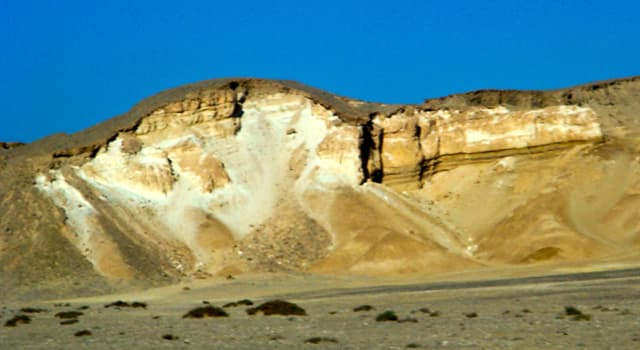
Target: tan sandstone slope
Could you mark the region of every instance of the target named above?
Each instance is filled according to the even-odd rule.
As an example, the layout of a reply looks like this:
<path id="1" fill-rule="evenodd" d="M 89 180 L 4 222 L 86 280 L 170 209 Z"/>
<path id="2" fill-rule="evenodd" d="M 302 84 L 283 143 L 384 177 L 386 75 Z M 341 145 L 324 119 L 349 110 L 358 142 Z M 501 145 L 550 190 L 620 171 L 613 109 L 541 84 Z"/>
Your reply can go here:
<path id="1" fill-rule="evenodd" d="M 141 102 L 123 115 L 74 135 L 58 134 L 27 145 L 1 144 L 0 162 L 0 298 L 99 293 L 124 288 L 161 285 L 188 278 L 249 272 L 292 271 L 351 274 L 419 276 L 482 267 L 577 261 L 633 256 L 640 245 L 640 160 L 638 151 L 640 77 L 591 84 L 557 91 L 481 91 L 426 101 L 419 105 L 389 105 L 368 103 L 337 96 L 292 82 L 249 79 L 227 79 L 202 82 L 166 91 Z"/>

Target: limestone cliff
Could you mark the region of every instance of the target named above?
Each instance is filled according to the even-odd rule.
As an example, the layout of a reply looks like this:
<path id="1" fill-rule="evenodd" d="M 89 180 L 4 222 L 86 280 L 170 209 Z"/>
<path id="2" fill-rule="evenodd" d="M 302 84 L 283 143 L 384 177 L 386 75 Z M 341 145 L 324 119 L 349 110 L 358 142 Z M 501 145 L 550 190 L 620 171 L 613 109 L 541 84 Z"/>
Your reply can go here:
<path id="1" fill-rule="evenodd" d="M 640 240 L 640 223 L 635 218 L 640 166 L 637 143 L 640 79 L 633 78 L 549 92 L 478 92 L 408 105 L 373 104 L 336 96 L 291 82 L 239 79 L 207 81 L 164 92 L 140 103 L 126 114 L 74 135 L 56 135 L 27 145 L 5 150 L 0 188 L 0 262 L 3 284 L 51 288 L 68 280 L 95 280 L 99 288 L 161 284 L 186 278 L 253 272 L 280 271 L 421 275 L 485 266 L 599 258 L 631 253 Z M 75 293 L 93 293 L 91 288 L 77 283 Z"/>

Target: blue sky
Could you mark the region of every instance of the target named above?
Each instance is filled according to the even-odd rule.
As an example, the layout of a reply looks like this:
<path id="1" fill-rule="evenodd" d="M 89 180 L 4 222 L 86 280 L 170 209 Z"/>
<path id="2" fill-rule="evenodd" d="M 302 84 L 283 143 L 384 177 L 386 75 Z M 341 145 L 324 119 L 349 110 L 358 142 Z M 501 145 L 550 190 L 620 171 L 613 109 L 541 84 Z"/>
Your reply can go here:
<path id="1" fill-rule="evenodd" d="M 75 132 L 122 113 L 141 99 L 168 88 L 204 79 L 235 76 L 292 79 L 339 94 L 374 101 L 400 103 L 419 103 L 425 98 L 484 88 L 546 89 L 569 86 L 585 82 L 640 74 L 640 1 L 540 1 L 534 0 L 458 1 L 454 0 L 410 1 L 181 1 L 52 1 L 0 0 L 0 141 L 31 141 L 56 132 Z"/>

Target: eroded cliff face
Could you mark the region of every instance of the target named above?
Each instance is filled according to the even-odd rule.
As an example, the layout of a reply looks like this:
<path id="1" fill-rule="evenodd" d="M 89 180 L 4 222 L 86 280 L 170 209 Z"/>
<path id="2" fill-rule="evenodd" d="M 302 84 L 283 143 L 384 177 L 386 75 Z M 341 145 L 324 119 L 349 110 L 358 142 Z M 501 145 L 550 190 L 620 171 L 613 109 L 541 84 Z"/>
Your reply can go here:
<path id="1" fill-rule="evenodd" d="M 607 144 L 596 106 L 563 104 L 524 109 L 506 105 L 433 108 L 428 104 L 408 106 L 370 105 L 352 100 L 339 109 L 310 92 L 245 81 L 192 91 L 157 104 L 140 117 L 102 141 L 53 152 L 53 158 L 42 157 L 32 177 L 32 185 L 40 200 L 51 203 L 64 214 L 50 233 L 67 239 L 69 246 L 92 266 L 96 274 L 109 281 L 143 280 L 155 270 L 172 278 L 272 271 L 305 271 L 377 274 L 428 274 L 498 264 L 517 264 L 594 258 L 629 251 L 627 243 L 640 241 L 634 230 L 640 229 L 627 204 L 635 202 L 636 173 L 629 174 L 623 189 L 604 195 L 594 192 L 590 201 L 600 201 L 597 209 L 590 209 L 577 197 L 622 175 L 621 162 L 628 169 L 637 169 L 638 157 L 634 152 Z M 614 216 L 628 218 L 612 232 L 605 231 L 604 219 Z M 5 239 L 1 257 L 9 260 L 11 240 Z"/>
<path id="2" fill-rule="evenodd" d="M 375 116 L 372 120 L 373 129 L 371 133 L 373 150 L 369 162 L 369 173 L 378 173 L 381 181 L 395 189 L 416 189 L 421 187 L 423 178 L 456 165 L 471 162 L 475 160 L 485 160 L 523 152 L 529 153 L 544 152 L 552 148 L 561 148 L 571 146 L 577 143 L 597 143 L 602 141 L 603 135 L 599 123 L 593 110 L 587 107 L 569 106 L 554 106 L 526 111 L 511 111 L 506 107 L 484 108 L 473 108 L 466 110 L 441 110 L 435 111 L 407 108 L 389 116 Z"/>
<path id="3" fill-rule="evenodd" d="M 102 249 L 94 244 L 108 235 L 97 221 L 98 216 L 121 216 L 116 220 L 124 231 L 139 235 L 160 246 L 181 247 L 178 254 L 169 253 L 173 265 L 182 272 L 217 273 L 221 271 L 244 271 L 252 268 L 243 257 L 241 241 L 249 236 L 265 245 L 278 245 L 291 241 L 302 248 L 320 239 L 324 244 L 282 267 L 291 268 L 306 265 L 323 256 L 331 243 L 329 235 L 307 215 L 301 198 L 310 186 L 319 188 L 356 187 L 363 181 L 359 151 L 360 133 L 358 126 L 343 123 L 334 113 L 304 97 L 293 94 L 277 93 L 246 97 L 243 91 L 223 90 L 163 106 L 142 119 L 134 129 L 119 133 L 84 163 L 66 170 L 54 170 L 37 176 L 36 186 L 68 214 L 70 228 L 77 233 L 72 242 L 95 265 L 97 270 L 110 277 L 122 277 L 127 265 L 114 261 L 102 261 Z M 82 182 L 87 188 L 83 191 L 76 189 L 66 177 Z M 289 225 L 298 229 L 288 237 L 280 237 Z M 316 225 L 316 234 L 304 238 L 304 231 Z M 259 256 L 266 247 L 245 247 Z M 268 242 L 262 236 L 278 235 L 280 242 Z M 287 216 L 277 224 L 269 223 L 281 216 Z M 109 255 L 117 258 L 119 252 L 110 250 Z"/>

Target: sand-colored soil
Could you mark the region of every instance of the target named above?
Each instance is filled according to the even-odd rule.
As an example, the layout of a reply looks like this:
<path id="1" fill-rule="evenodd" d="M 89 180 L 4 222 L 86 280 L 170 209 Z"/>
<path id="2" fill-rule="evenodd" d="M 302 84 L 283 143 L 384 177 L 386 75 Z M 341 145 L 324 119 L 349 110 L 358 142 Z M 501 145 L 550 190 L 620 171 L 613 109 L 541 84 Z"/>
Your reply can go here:
<path id="1" fill-rule="evenodd" d="M 87 299 L 62 300 L 1 305 L 0 318 L 4 323 L 18 313 L 31 316 L 32 323 L 0 328 L 1 348 L 40 349 L 87 348 L 95 349 L 128 348 L 243 349 L 268 349 L 331 348 L 339 349 L 464 348 L 592 348 L 631 349 L 640 345 L 640 303 L 636 297 L 640 291 L 640 275 L 636 269 L 619 272 L 606 272 L 593 275 L 566 275 L 549 279 L 496 280 L 492 283 L 455 281 L 414 284 L 392 284 L 385 287 L 366 287 L 373 280 L 339 279 L 316 276 L 281 276 L 242 278 L 238 280 L 190 284 L 188 290 L 182 286 L 126 295 L 112 295 Z M 245 305 L 224 308 L 229 317 L 194 319 L 182 318 L 187 311 L 203 305 L 203 300 L 218 306 L 249 297 L 254 303 L 283 298 L 304 308 L 308 316 L 248 316 Z M 61 325 L 62 320 L 54 316 L 58 311 L 82 311 L 77 323 Z M 125 307 L 117 308 L 104 306 L 117 300 L 146 302 L 146 309 Z M 398 321 L 376 321 L 377 316 L 388 309 L 398 316 Z M 566 306 L 576 307 L 584 315 L 567 315 Z M 19 312 L 24 307 L 47 309 L 39 313 Z M 373 310 L 354 312 L 354 307 L 370 305 Z M 78 336 L 73 334 L 87 329 L 92 335 Z"/>

